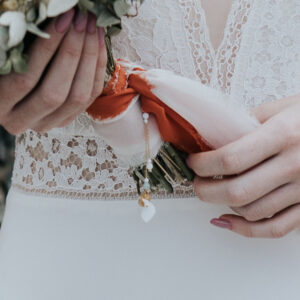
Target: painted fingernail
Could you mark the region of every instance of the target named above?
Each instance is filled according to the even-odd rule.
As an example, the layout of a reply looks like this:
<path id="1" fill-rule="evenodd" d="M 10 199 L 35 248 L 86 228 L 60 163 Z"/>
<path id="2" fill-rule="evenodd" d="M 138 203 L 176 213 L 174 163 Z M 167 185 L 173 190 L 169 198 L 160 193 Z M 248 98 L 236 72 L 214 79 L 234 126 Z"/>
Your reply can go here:
<path id="1" fill-rule="evenodd" d="M 98 28 L 99 43 L 100 49 L 103 45 L 104 47 L 105 39 L 105 33 L 103 28 L 101 27 L 102 28 Z"/>
<path id="2" fill-rule="evenodd" d="M 191 168 L 191 164 L 189 156 L 186 160 L 186 165 L 190 168 Z"/>
<path id="3" fill-rule="evenodd" d="M 66 32 L 70 25 L 73 19 L 75 11 L 73 10 L 75 9 L 72 9 L 58 17 L 55 24 L 55 28 L 57 32 L 62 33 Z"/>
<path id="4" fill-rule="evenodd" d="M 211 224 L 221 228 L 227 229 L 231 230 L 232 229 L 232 225 L 230 221 L 223 219 L 215 218 L 210 221 Z"/>
<path id="5" fill-rule="evenodd" d="M 94 34 L 96 31 L 96 20 L 95 16 L 94 16 L 90 14 L 89 17 L 87 28 L 87 32 L 90 34 Z"/>
<path id="6" fill-rule="evenodd" d="M 74 27 L 76 31 L 80 33 L 84 31 L 86 29 L 88 17 L 88 14 L 83 12 L 84 11 L 79 10 L 76 15 L 74 23 Z"/>

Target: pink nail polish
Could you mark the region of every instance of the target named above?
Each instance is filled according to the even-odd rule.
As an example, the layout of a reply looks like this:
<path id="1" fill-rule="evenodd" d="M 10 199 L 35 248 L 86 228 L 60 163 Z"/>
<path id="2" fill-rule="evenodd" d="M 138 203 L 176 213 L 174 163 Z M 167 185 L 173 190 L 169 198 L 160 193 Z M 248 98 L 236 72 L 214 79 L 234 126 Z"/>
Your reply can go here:
<path id="1" fill-rule="evenodd" d="M 232 225 L 230 221 L 223 219 L 215 218 L 210 221 L 211 224 L 221 228 L 232 230 Z"/>
<path id="2" fill-rule="evenodd" d="M 105 40 L 105 33 L 103 28 L 98 28 L 99 44 L 100 48 L 104 46 Z"/>
<path id="3" fill-rule="evenodd" d="M 94 16 L 90 14 L 89 17 L 87 28 L 87 32 L 90 34 L 94 34 L 96 31 L 96 20 L 95 16 Z"/>
<path id="4" fill-rule="evenodd" d="M 74 28 L 77 32 L 81 33 L 82 32 L 86 29 L 88 17 L 88 14 L 83 12 L 84 11 L 79 10 L 76 15 L 74 23 Z"/>
<path id="5" fill-rule="evenodd" d="M 66 32 L 70 25 L 73 19 L 75 11 L 73 10 L 75 9 L 72 9 L 58 17 L 55 24 L 55 28 L 57 32 L 62 33 Z"/>
<path id="6" fill-rule="evenodd" d="M 189 157 L 186 159 L 186 164 L 191 170 L 191 163 Z"/>

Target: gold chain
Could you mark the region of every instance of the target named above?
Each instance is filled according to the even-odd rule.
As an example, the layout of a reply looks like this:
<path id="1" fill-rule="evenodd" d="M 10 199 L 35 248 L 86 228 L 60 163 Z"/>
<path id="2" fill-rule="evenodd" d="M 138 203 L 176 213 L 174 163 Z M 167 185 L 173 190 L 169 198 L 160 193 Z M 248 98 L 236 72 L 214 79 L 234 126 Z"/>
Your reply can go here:
<path id="1" fill-rule="evenodd" d="M 139 198 L 139 205 L 143 207 L 145 206 L 143 199 L 150 201 L 151 201 L 151 189 L 149 176 L 149 172 L 151 172 L 153 168 L 153 164 L 151 159 L 150 148 L 149 124 L 149 114 L 147 113 L 143 113 L 144 128 L 145 138 L 145 169 L 144 180 L 142 188 L 142 193 L 140 197 Z"/>

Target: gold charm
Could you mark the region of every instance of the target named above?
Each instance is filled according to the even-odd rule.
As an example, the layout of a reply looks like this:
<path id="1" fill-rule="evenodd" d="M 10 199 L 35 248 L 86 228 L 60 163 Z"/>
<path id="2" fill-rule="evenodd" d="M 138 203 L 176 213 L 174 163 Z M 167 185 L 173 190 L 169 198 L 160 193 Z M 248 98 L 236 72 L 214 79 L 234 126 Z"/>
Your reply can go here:
<path id="1" fill-rule="evenodd" d="M 145 207 L 145 205 L 144 200 L 151 201 L 151 196 L 149 192 L 145 191 L 146 192 L 143 192 L 141 196 L 139 198 L 139 202 L 138 202 L 141 207 Z"/>

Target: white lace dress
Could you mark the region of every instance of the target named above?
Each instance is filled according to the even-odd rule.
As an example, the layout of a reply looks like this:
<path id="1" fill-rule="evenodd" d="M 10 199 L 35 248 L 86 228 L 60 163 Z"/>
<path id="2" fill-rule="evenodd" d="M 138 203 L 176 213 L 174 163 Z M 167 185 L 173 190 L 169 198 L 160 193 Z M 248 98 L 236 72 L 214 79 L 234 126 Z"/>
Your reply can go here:
<path id="1" fill-rule="evenodd" d="M 154 200 L 158 213 L 151 223 L 145 224 L 140 218 L 137 205 L 135 184 L 125 168 L 121 166 L 111 147 L 100 136 L 95 136 L 89 119 L 82 115 L 67 128 L 54 130 L 42 135 L 29 131 L 17 137 L 16 159 L 13 179 L 0 238 L 0 300 L 142 300 L 257 299 L 299 299 L 300 257 L 300 234 L 295 232 L 280 240 L 254 240 L 243 238 L 211 226 L 208 220 L 230 210 L 222 207 L 205 204 L 194 197 L 192 185 L 177 186 L 172 196 L 160 192 Z M 224 38 L 216 52 L 212 45 L 201 0 L 146 0 L 136 19 L 124 20 L 124 32 L 113 41 L 116 55 L 145 67 L 168 69 L 220 90 L 248 106 L 254 106 L 300 92 L 300 0 L 234 0 L 225 30 Z"/>

